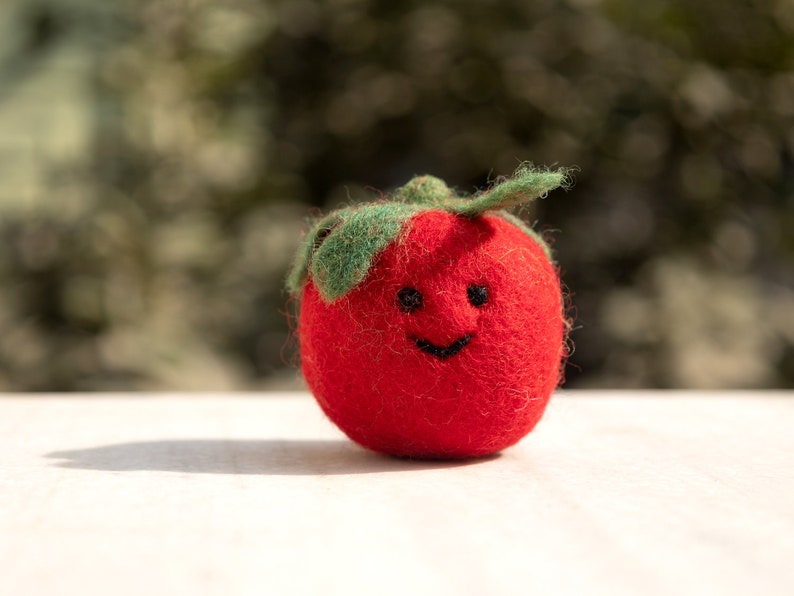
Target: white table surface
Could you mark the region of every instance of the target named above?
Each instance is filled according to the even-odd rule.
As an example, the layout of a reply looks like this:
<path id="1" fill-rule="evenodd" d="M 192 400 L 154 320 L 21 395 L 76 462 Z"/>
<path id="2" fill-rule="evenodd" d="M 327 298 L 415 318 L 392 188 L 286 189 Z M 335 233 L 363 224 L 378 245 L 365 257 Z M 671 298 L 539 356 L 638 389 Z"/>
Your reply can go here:
<path id="1" fill-rule="evenodd" d="M 518 445 L 493 458 L 465 463 L 410 462 L 369 453 L 346 440 L 324 417 L 307 394 L 0 396 L 0 591 L 1 595 L 72 594 L 333 594 L 358 595 L 647 594 L 794 595 L 794 393 L 570 392 L 557 393 L 538 428 Z"/>

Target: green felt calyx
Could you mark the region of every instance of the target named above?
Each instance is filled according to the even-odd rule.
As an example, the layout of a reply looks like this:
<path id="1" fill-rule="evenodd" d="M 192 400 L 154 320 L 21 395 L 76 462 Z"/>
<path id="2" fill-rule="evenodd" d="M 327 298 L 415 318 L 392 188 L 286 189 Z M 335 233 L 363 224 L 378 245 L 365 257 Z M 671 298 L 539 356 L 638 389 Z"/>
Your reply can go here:
<path id="1" fill-rule="evenodd" d="M 420 212 L 437 209 L 465 217 L 477 217 L 489 211 L 514 223 L 538 242 L 548 255 L 549 251 L 542 237 L 518 218 L 504 210 L 546 195 L 551 190 L 569 184 L 568 169 L 543 170 L 524 164 L 510 177 L 470 197 L 456 195 L 441 179 L 429 175 L 415 177 L 385 200 L 343 208 L 333 212 L 316 222 L 302 243 L 292 269 L 287 279 L 287 287 L 292 294 L 299 294 L 310 277 L 325 301 L 330 302 L 343 296 L 365 279 L 376 256 L 396 239 L 410 218 Z"/>

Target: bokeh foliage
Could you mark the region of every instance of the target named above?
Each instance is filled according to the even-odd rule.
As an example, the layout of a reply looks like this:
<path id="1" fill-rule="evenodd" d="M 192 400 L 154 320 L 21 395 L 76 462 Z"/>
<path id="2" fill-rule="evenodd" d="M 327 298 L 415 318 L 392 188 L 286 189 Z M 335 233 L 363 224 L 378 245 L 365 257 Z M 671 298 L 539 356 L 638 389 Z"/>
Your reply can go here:
<path id="1" fill-rule="evenodd" d="M 416 173 L 433 173 L 468 193 L 525 161 L 580 167 L 573 191 L 556 192 L 523 215 L 548 230 L 578 313 L 568 386 L 753 387 L 794 386 L 794 10 L 790 2 L 647 1 L 641 5 L 623 0 L 387 2 L 368 0 L 151 0 L 109 4 L 96 0 L 19 2 L 12 16 L 17 36 L 0 49 L 0 121 L 17 118 L 12 96 L 30 72 L 42 71 L 63 55 L 82 56 L 71 77 L 80 83 L 74 102 L 86 106 L 85 143 L 72 151 L 36 154 L 38 183 L 22 202 L 8 183 L 0 196 L 0 388 L 21 390 L 258 388 L 273 383 L 294 358 L 287 325 L 283 280 L 306 214 L 399 186 Z M 44 102 L 59 105 L 64 87 L 54 83 Z"/>

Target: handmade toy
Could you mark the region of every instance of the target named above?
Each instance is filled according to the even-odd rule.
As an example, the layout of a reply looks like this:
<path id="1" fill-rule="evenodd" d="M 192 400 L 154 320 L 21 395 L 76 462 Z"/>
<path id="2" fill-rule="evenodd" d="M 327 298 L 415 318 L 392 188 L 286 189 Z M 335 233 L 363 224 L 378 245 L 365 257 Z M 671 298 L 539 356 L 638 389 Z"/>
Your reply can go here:
<path id="1" fill-rule="evenodd" d="M 353 441 L 378 452 L 417 458 L 465 458 L 489 454 L 513 445 L 536 425 L 559 381 L 567 327 L 558 273 L 546 244 L 536 232 L 504 209 L 532 200 L 567 182 L 566 171 L 537 170 L 524 165 L 510 178 L 468 198 L 455 195 L 439 178 L 418 176 L 390 196 L 374 202 L 342 208 L 319 220 L 305 239 L 288 280 L 288 288 L 299 300 L 298 332 L 303 375 L 322 409 Z"/>

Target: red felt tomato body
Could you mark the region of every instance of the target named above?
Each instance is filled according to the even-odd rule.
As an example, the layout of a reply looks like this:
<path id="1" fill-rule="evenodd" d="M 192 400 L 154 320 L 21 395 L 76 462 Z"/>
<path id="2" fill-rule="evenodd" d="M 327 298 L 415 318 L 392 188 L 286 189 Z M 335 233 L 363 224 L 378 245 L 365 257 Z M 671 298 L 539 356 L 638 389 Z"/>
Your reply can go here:
<path id="1" fill-rule="evenodd" d="M 440 211 L 426 211 L 413 217 L 400 237 L 377 257 L 365 281 L 337 300 L 324 303 L 312 281 L 307 284 L 302 298 L 299 329 L 303 372 L 309 386 L 326 415 L 353 440 L 370 449 L 394 455 L 427 458 L 461 458 L 485 455 L 513 445 L 533 428 L 542 415 L 549 398 L 558 383 L 565 328 L 559 277 L 540 246 L 522 230 L 496 215 L 466 218 Z M 404 287 L 419 293 L 422 303 L 408 310 L 397 297 Z"/>

